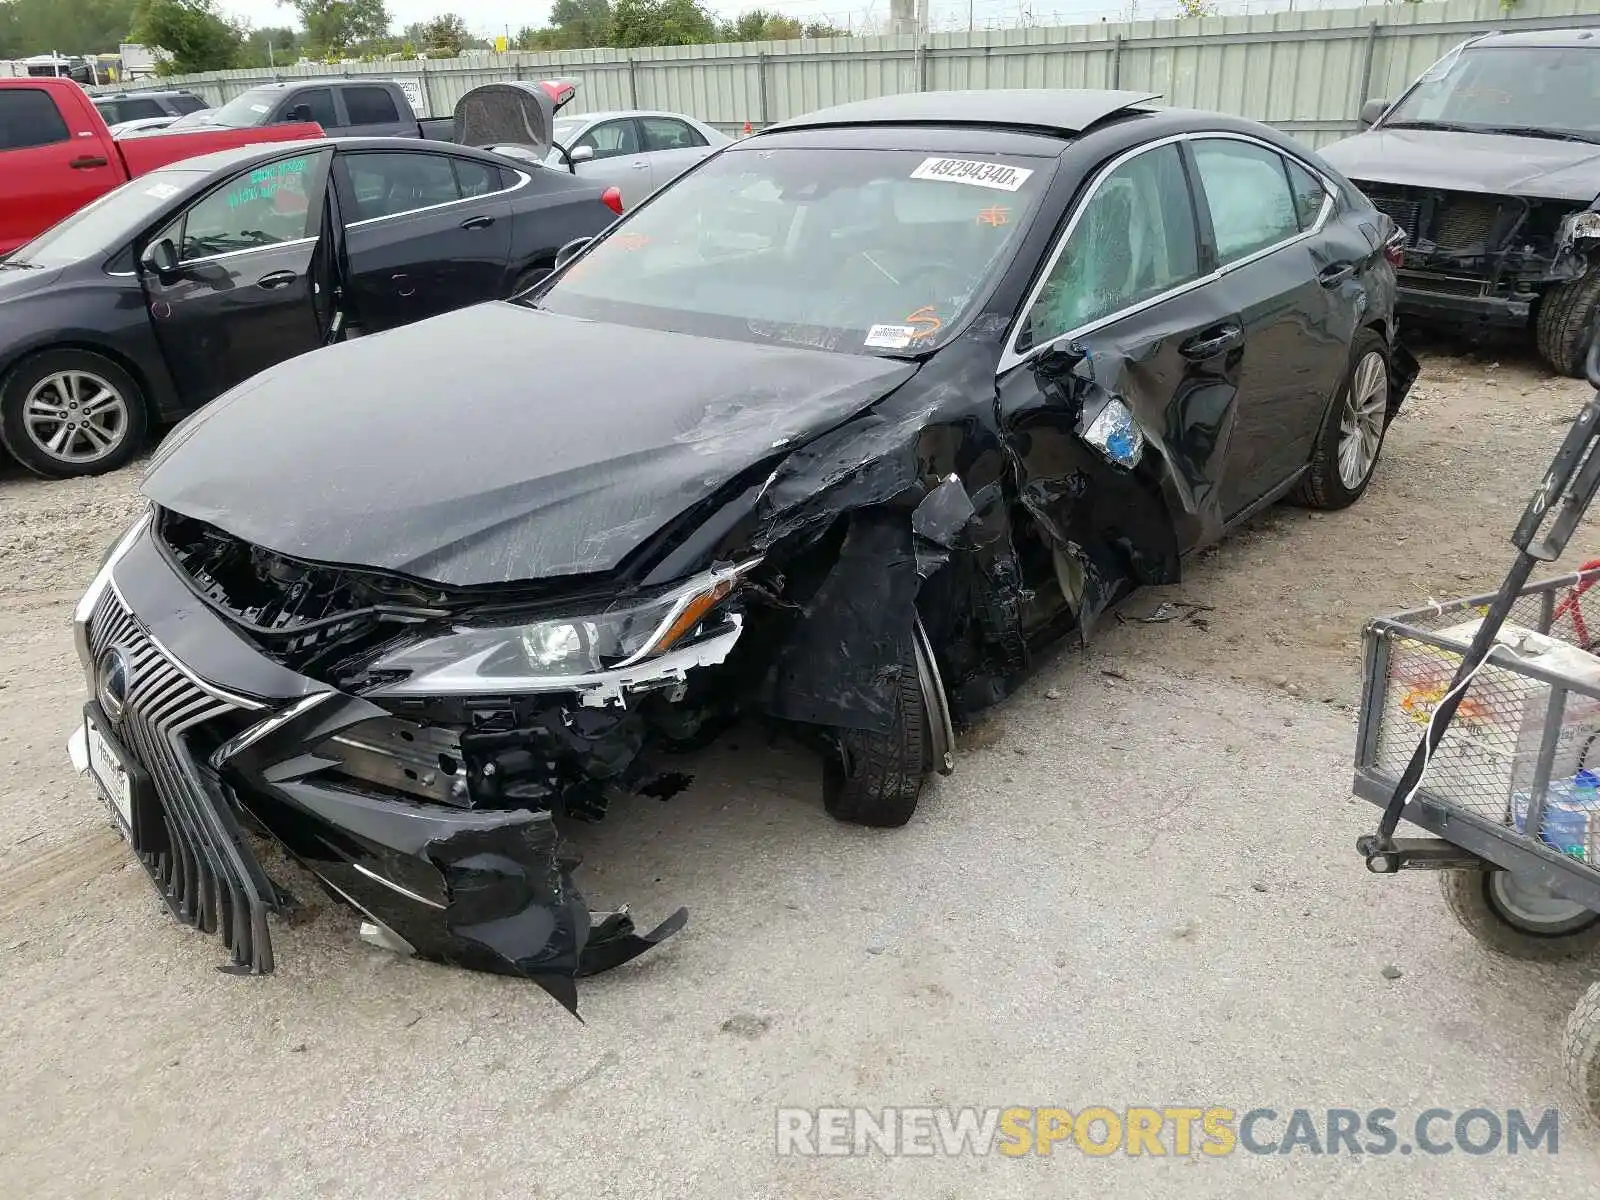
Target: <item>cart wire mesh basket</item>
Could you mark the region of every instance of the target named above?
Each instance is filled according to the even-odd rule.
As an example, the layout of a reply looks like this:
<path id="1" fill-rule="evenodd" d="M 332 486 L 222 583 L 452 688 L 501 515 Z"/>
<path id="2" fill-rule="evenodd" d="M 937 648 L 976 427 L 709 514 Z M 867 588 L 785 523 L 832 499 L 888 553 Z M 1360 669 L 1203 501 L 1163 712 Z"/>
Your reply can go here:
<path id="1" fill-rule="evenodd" d="M 1456 712 L 1405 811 L 1406 818 L 1462 845 L 1480 841 L 1484 833 L 1534 849 L 1544 859 L 1557 855 L 1600 878 L 1600 562 L 1596 560 L 1573 574 L 1531 585 L 1520 592 L 1490 654 L 1468 682 Z M 1452 681 L 1493 598 L 1488 595 L 1442 603 L 1370 622 L 1365 630 L 1365 675 L 1356 754 L 1356 793 L 1381 804 L 1387 802 Z M 1461 838 L 1467 827 L 1479 830 L 1479 838 Z"/>

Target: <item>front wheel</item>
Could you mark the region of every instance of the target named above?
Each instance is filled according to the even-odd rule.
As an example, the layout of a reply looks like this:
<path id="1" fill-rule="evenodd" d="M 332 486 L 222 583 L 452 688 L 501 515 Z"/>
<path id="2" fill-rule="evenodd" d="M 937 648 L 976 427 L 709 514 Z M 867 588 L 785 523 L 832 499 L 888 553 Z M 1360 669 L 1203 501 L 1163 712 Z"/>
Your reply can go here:
<path id="1" fill-rule="evenodd" d="M 1540 300 L 1535 325 L 1536 342 L 1541 355 L 1554 370 L 1566 376 L 1582 378 L 1591 336 L 1595 336 L 1597 319 L 1600 315 L 1600 268 L 1595 268 L 1578 278 L 1564 282 L 1548 289 Z"/>
<path id="2" fill-rule="evenodd" d="M 1338 395 L 1331 404 L 1315 443 L 1311 463 L 1293 497 L 1298 503 L 1315 509 L 1336 510 L 1350 506 L 1364 494 L 1377 464 L 1388 424 L 1390 387 L 1388 347 L 1383 338 L 1371 329 L 1360 330 L 1353 340 L 1350 364 Z"/>
<path id="3" fill-rule="evenodd" d="M 915 623 L 910 654 L 900 666 L 894 718 L 890 730 L 881 733 L 850 729 L 834 730 L 834 751 L 824 760 L 824 805 L 829 814 L 842 821 L 874 827 L 902 827 L 914 815 L 927 772 L 933 767 L 947 774 L 952 768 L 953 738 L 947 701 L 930 644 L 919 620 Z"/>
<path id="4" fill-rule="evenodd" d="M 48 479 L 104 474 L 129 462 L 144 440 L 148 419 L 143 395 L 130 375 L 110 359 L 88 350 L 63 349 L 43 352 L 23 361 L 0 382 L 0 442 L 25 468 Z"/>
<path id="5" fill-rule="evenodd" d="M 1571 1014 L 1566 1025 L 1563 1049 L 1564 1067 L 1568 1082 L 1591 1120 L 1600 1123 L 1600 981 L 1590 986 Z"/>
<path id="6" fill-rule="evenodd" d="M 1486 948 L 1507 956 L 1529 961 L 1556 961 L 1585 955 L 1600 947 L 1600 915 L 1575 902 L 1560 898 L 1528 877 L 1505 871 L 1450 870 L 1441 873 L 1441 887 L 1446 904 L 1464 928 Z"/>

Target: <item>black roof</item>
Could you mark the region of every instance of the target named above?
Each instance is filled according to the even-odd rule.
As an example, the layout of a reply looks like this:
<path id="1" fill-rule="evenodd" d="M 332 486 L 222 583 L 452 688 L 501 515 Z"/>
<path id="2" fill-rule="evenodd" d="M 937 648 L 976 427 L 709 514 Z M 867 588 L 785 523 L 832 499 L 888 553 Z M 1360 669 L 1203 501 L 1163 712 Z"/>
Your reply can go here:
<path id="1" fill-rule="evenodd" d="M 1571 28 L 1569 29 L 1518 31 L 1514 32 L 1493 32 L 1475 40 L 1470 44 L 1475 48 L 1480 46 L 1557 47 L 1576 47 L 1600 49 L 1600 28 Z"/>
<path id="2" fill-rule="evenodd" d="M 1159 96 L 1155 93 L 1111 90 L 1067 89 L 987 89 L 962 91 L 910 92 L 884 96 L 824 109 L 778 123 L 768 128 L 778 130 L 865 124 L 914 124 L 983 125 L 1038 130 L 1075 136 L 1113 115 L 1143 105 Z"/>
<path id="3" fill-rule="evenodd" d="M 191 158 L 176 161 L 159 169 L 198 173 L 205 173 L 247 166 L 254 162 L 276 158 L 287 152 L 301 151 L 308 152 L 333 146 L 342 151 L 363 150 L 394 150 L 445 153 L 468 156 L 505 164 L 508 160 L 487 150 L 439 141 L 397 137 L 341 137 L 337 138 L 303 139 L 258 143 L 218 150 Z"/>

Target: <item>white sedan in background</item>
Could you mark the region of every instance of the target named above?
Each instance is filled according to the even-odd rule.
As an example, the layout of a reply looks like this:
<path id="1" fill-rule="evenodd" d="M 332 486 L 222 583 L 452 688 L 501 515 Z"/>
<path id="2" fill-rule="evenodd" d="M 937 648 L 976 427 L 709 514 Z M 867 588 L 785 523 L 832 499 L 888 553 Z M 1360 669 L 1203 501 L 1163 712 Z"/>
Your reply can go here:
<path id="1" fill-rule="evenodd" d="M 553 126 L 554 141 L 570 155 L 576 174 L 588 180 L 617 186 L 622 192 L 624 203 L 631 207 L 733 139 L 705 123 L 681 114 L 652 111 L 613 111 L 558 117 Z M 561 149 L 552 149 L 546 161 L 548 167 L 567 168 Z"/>

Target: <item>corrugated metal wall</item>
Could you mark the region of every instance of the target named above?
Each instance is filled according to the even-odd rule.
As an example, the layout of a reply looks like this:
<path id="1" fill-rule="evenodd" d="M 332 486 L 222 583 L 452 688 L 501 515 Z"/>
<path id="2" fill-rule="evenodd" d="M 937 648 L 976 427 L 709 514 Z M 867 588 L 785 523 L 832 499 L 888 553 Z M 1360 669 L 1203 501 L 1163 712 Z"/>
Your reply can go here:
<path id="1" fill-rule="evenodd" d="M 416 83 L 432 116 L 448 115 L 461 95 L 481 83 L 507 79 L 568 78 L 580 85 L 574 111 L 640 107 L 688 112 L 734 133 L 748 121 L 754 128 L 831 104 L 909 90 L 1000 87 L 1119 87 L 1157 92 L 1167 103 L 1221 110 L 1271 123 L 1317 146 L 1352 132 L 1364 98 L 1391 97 L 1464 37 L 1493 29 L 1532 29 L 1600 25 L 1596 0 L 1521 0 L 1509 14 L 1497 0 L 1448 0 L 1444 3 L 1400 4 L 1323 11 L 931 35 L 923 41 L 908 35 L 767 43 L 476 56 L 450 60 L 297 67 L 277 71 L 230 71 L 161 81 L 195 90 L 216 104 L 271 78 L 371 75 Z"/>

